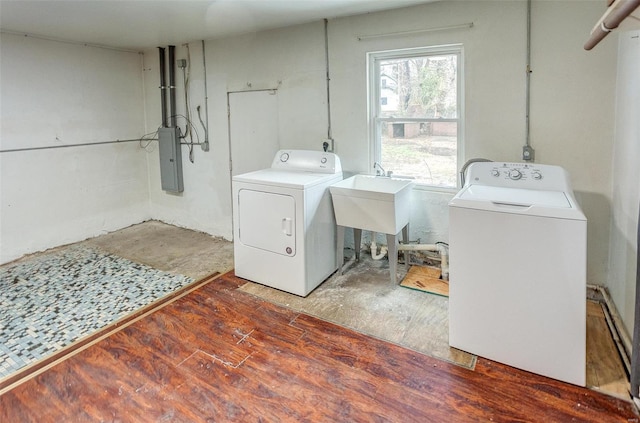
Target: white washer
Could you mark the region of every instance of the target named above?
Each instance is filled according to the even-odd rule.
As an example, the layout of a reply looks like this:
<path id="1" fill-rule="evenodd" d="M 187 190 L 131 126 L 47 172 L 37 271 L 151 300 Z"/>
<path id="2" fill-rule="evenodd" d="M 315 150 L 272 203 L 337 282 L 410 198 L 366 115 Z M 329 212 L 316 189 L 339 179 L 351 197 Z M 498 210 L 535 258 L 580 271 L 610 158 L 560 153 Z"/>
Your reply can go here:
<path id="1" fill-rule="evenodd" d="M 336 225 L 328 186 L 343 179 L 340 160 L 334 153 L 300 150 L 281 150 L 276 155 L 270 168 L 234 176 L 232 181 L 233 195 L 234 251 L 235 274 L 239 277 L 301 296 L 306 296 L 337 269 L 336 254 Z"/>
<path id="2" fill-rule="evenodd" d="M 456 348 L 515 367 L 581 386 L 585 386 L 586 334 L 586 219 L 574 197 L 566 171 L 560 167 L 547 165 L 491 162 L 471 164 L 465 185 L 449 204 L 450 218 L 450 257 L 449 344 Z"/>

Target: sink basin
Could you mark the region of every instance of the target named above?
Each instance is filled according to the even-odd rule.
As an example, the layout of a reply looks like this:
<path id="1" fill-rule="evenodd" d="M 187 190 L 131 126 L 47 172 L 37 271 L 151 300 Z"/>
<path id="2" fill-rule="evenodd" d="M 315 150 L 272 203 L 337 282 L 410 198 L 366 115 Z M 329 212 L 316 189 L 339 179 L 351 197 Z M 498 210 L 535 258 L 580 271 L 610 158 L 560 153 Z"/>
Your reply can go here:
<path id="1" fill-rule="evenodd" d="M 356 175 L 330 186 L 337 225 L 388 234 L 396 235 L 408 224 L 410 213 L 410 195 L 413 185 L 412 181 L 402 179 L 364 175 Z"/>

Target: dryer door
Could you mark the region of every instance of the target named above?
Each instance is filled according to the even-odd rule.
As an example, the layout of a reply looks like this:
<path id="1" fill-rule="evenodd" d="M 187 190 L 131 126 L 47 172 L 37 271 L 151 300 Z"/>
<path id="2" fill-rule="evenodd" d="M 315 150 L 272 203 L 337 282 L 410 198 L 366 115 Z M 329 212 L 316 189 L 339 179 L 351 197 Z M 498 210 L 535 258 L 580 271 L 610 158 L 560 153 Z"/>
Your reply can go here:
<path id="1" fill-rule="evenodd" d="M 296 241 L 295 200 L 292 196 L 251 190 L 242 188 L 238 193 L 238 217 L 239 241 L 245 245 L 287 256 L 294 256 L 296 252 Z"/>

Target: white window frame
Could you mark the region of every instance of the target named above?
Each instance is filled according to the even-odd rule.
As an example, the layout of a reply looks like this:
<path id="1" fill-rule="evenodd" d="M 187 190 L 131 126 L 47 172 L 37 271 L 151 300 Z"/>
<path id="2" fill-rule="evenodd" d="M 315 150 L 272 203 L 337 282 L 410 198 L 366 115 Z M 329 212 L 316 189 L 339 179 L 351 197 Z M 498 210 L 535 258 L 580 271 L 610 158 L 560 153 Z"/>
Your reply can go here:
<path id="1" fill-rule="evenodd" d="M 384 122 L 400 121 L 405 122 L 457 122 L 457 166 L 456 173 L 458 173 L 464 159 L 464 124 L 465 120 L 464 105 L 464 55 L 462 43 L 447 45 L 368 52 L 366 60 L 367 66 L 368 114 L 369 124 L 370 164 L 372 171 L 374 162 L 380 163 L 381 153 L 380 125 Z M 379 103 L 380 94 L 380 61 L 399 58 L 420 57 L 443 54 L 458 55 L 457 78 L 457 106 L 458 117 L 454 119 L 412 118 L 380 118 L 381 107 Z M 456 174 L 456 187 L 441 187 L 425 184 L 415 184 L 416 188 L 426 190 L 444 192 L 456 192 L 460 187 L 460 182 Z"/>

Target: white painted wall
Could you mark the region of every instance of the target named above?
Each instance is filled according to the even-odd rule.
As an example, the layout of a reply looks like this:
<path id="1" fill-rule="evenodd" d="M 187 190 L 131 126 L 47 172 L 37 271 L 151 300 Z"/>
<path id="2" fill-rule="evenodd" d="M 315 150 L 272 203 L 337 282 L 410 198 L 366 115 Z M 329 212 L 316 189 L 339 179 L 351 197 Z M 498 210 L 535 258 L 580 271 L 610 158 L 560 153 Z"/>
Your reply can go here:
<path id="1" fill-rule="evenodd" d="M 466 2 L 454 1 L 336 20 L 330 23 L 332 86 L 332 107 L 336 148 L 347 171 L 366 172 L 370 167 L 366 112 L 365 54 L 369 51 L 458 43 L 464 44 L 466 129 L 465 140 L 465 158 L 484 157 L 498 161 L 520 161 L 525 134 L 526 2 L 482 1 Z M 589 282 L 601 284 L 606 281 L 610 193 L 610 162 L 613 131 L 613 104 L 615 81 L 615 38 L 607 39 L 592 52 L 584 52 L 582 46 L 591 28 L 601 13 L 601 4 L 595 2 L 533 1 L 532 13 L 531 143 L 536 150 L 537 162 L 563 166 L 571 173 L 579 197 L 589 219 Z M 446 241 L 448 237 L 448 218 L 446 205 L 452 194 L 415 190 L 412 223 L 412 238 L 420 237 L 423 242 Z M 473 29 L 434 32 L 418 35 L 358 41 L 356 36 L 456 25 L 474 22 Z"/>
<path id="2" fill-rule="evenodd" d="M 538 162 L 560 165 L 566 168 L 571 176 L 574 189 L 588 219 L 588 282 L 600 285 L 606 284 L 607 278 L 608 246 L 611 212 L 611 162 L 614 131 L 617 34 L 606 38 L 594 50 L 586 51 L 582 48 L 591 28 L 603 12 L 602 4 L 598 2 L 559 2 L 535 1 L 533 9 L 533 18 L 540 26 L 534 31 L 532 60 L 534 72 L 532 77 L 531 136 Z"/>
<path id="3" fill-rule="evenodd" d="M 321 149 L 327 126 L 323 23 L 317 22 L 306 25 L 206 42 L 206 57 L 211 151 L 206 153 L 195 147 L 195 163 L 188 162 L 185 145 L 183 148 L 184 192 L 180 195 L 167 194 L 161 190 L 157 151 L 149 152 L 150 172 L 150 192 L 152 216 L 163 221 L 232 239 L 231 182 L 229 163 L 229 130 L 227 114 L 227 93 L 263 89 L 277 89 L 278 105 L 278 130 L 281 148 Z M 147 117 L 147 126 L 151 131 L 160 125 L 161 117 L 157 50 L 145 51 L 145 80 Z M 198 104 L 204 109 L 204 87 L 201 42 L 189 44 L 189 54 L 191 58 L 191 106 L 194 112 Z M 177 75 L 178 95 L 177 113 L 184 114 L 182 83 L 182 73 Z M 178 46 L 175 53 L 178 59 L 187 58 L 186 46 Z M 178 124 L 184 129 L 185 119 L 178 119 Z M 251 148 L 245 154 L 256 154 Z M 196 126 L 203 137 L 199 122 Z M 197 122 L 197 115 L 192 119 Z"/>
<path id="4" fill-rule="evenodd" d="M 640 196 L 640 181 L 638 177 L 638 163 L 640 163 L 640 124 L 638 118 L 640 112 L 640 29 L 619 34 L 618 70 L 617 74 L 616 125 L 615 142 L 613 150 L 613 193 L 608 285 L 612 297 L 629 333 L 633 333 L 637 258 L 637 231 Z"/>
<path id="5" fill-rule="evenodd" d="M 345 169 L 351 172 L 373 172 L 368 137 L 366 67 L 366 52 L 404 48 L 462 43 L 464 48 L 466 129 L 465 157 L 485 157 L 495 160 L 515 160 L 524 138 L 524 94 L 525 32 L 523 28 L 526 8 L 520 2 L 443 2 L 423 6 L 335 20 L 330 23 L 330 52 L 332 91 L 333 134 L 336 139 L 336 151 L 341 158 Z M 448 240 L 448 202 L 455 193 L 414 190 L 410 234 L 411 239 L 420 238 L 424 244 Z M 452 30 L 397 37 L 388 37 L 358 41 L 357 36 L 390 33 L 471 23 L 475 26 L 470 29 Z"/>
<path id="6" fill-rule="evenodd" d="M 122 52 L 2 33 L 0 41 L 0 78 L 1 108 L 0 150 L 99 142 L 140 137 L 143 133 L 144 114 L 140 56 L 136 53 Z M 0 262 L 5 263 L 26 254 L 73 242 L 118 229 L 149 218 L 146 155 L 136 142 L 28 151 L 0 153 Z"/>
<path id="7" fill-rule="evenodd" d="M 194 149 L 195 164 L 189 163 L 187 147 L 183 147 L 185 192 L 180 195 L 165 194 L 160 187 L 157 145 L 152 142 L 146 152 L 133 143 L 20 152 L 0 152 L 1 262 L 7 262 L 24 254 L 75 241 L 152 218 L 232 239 L 227 92 L 276 88 L 278 92 L 278 130 L 283 148 L 320 149 L 327 132 L 327 121 L 323 22 L 317 22 L 283 29 L 206 42 L 211 152 Z M 619 114 L 615 157 L 613 151 L 617 36 L 613 33 L 591 52 L 582 51 L 582 43 L 602 10 L 600 2 L 533 1 L 531 138 L 538 162 L 561 165 L 571 173 L 577 194 L 589 219 L 589 283 L 607 283 L 627 323 L 631 320 L 633 232 L 631 225 L 637 202 L 627 170 L 636 163 L 632 127 L 629 135 L 621 135 L 627 118 Z M 329 26 L 333 136 L 346 173 L 369 172 L 371 164 L 367 130 L 365 57 L 368 51 L 462 42 L 465 56 L 466 158 L 482 156 L 501 161 L 519 161 L 524 137 L 525 2 L 481 1 L 454 1 L 331 20 Z M 0 51 L 1 127 L 0 150 L 135 138 L 160 126 L 158 58 L 155 48 L 144 53 L 142 68 L 138 54 L 2 34 Z M 453 194 L 414 190 L 411 235 L 425 242 L 448 241 L 448 202 Z M 177 47 L 177 58 L 190 58 L 192 119 L 202 140 L 204 135 L 195 110 L 200 104 L 204 118 L 204 77 L 201 42 Z M 459 24 L 473 21 L 474 28 L 358 42 L 356 36 Z M 181 71 L 177 70 L 178 113 L 185 114 Z M 627 84 L 619 74 L 618 92 L 623 92 Z"/>
<path id="8" fill-rule="evenodd" d="M 526 1 L 450 1 L 332 20 L 329 24 L 329 51 L 331 70 L 331 106 L 335 152 L 340 156 L 346 173 L 371 172 L 367 119 L 366 52 L 379 50 L 459 43 L 464 44 L 466 125 L 465 158 L 484 157 L 499 161 L 520 161 L 525 127 Z M 531 139 L 538 162 L 564 166 L 572 176 L 574 188 L 589 220 L 588 282 L 602 284 L 607 280 L 607 264 L 611 206 L 611 150 L 613 134 L 616 57 L 616 36 L 607 37 L 594 51 L 584 52 L 582 45 L 602 10 L 600 2 L 534 1 L 532 23 Z M 226 92 L 239 90 L 278 88 L 279 108 L 279 130 L 282 147 L 319 149 L 326 134 L 326 100 L 323 22 L 206 42 L 211 153 L 203 153 L 196 148 L 196 164 L 185 163 L 185 193 L 179 197 L 161 192 L 156 152 L 150 154 L 150 185 L 153 216 L 165 221 L 229 238 L 232 232 Z M 454 194 L 415 189 L 413 196 L 411 236 L 428 243 L 448 240 L 448 202 Z M 149 130 L 159 126 L 160 114 L 156 51 L 145 52 L 145 82 Z M 474 28 L 359 41 L 356 36 L 456 25 L 473 21 Z M 200 43 L 191 43 L 190 47 L 192 63 L 192 107 L 203 102 Z M 179 47 L 177 57 L 185 57 L 184 47 Z"/>
<path id="9" fill-rule="evenodd" d="M 279 123 L 279 112 L 277 90 L 268 90 L 266 91 L 248 91 L 236 92 L 228 94 L 229 114 L 229 134 L 231 165 L 231 172 L 233 176 L 270 167 L 273 159 L 280 148 Z"/>

